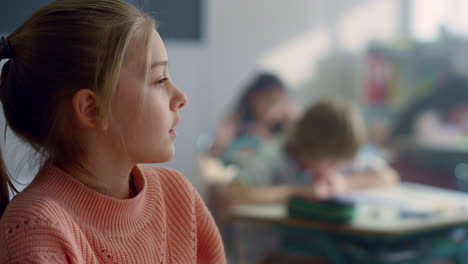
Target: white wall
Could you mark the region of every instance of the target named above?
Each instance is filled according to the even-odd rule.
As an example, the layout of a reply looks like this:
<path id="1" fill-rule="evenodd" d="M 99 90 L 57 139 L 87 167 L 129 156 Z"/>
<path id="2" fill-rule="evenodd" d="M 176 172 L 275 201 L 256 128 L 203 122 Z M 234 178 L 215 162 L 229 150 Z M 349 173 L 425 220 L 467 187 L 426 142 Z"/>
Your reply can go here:
<path id="1" fill-rule="evenodd" d="M 206 44 L 202 43 L 186 43 L 166 42 L 170 64 L 170 74 L 176 85 L 184 91 L 188 98 L 188 103 L 181 111 L 182 120 L 176 128 L 178 135 L 175 145 L 176 147 L 176 153 L 174 159 L 170 162 L 163 165 L 165 166 L 178 169 L 187 176 L 197 189 L 201 189 L 203 187 L 200 180 L 196 159 L 197 151 L 196 142 L 199 136 L 210 124 L 209 120 L 205 116 L 204 112 L 207 108 L 203 105 L 207 103 L 206 98 L 209 93 L 208 87 L 209 83 L 207 78 L 209 71 L 208 65 Z"/>

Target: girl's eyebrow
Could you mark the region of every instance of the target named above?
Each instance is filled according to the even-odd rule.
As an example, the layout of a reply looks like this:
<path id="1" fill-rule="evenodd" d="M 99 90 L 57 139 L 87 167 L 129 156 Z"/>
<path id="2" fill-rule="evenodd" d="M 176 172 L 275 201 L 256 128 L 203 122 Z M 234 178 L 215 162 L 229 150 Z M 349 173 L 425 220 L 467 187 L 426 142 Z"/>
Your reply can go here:
<path id="1" fill-rule="evenodd" d="M 162 66 L 166 66 L 168 65 L 168 61 L 166 60 L 164 61 L 157 61 L 152 63 L 151 65 L 151 69 L 154 69 L 155 67 Z"/>

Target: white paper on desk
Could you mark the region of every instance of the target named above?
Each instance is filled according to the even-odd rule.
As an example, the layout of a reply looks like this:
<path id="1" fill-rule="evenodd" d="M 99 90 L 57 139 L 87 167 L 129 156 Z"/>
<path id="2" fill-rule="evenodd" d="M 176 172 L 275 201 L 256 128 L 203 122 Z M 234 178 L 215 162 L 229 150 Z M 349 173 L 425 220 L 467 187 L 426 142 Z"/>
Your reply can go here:
<path id="1" fill-rule="evenodd" d="M 410 216 L 425 216 L 456 213 L 464 212 L 468 211 L 468 193 L 443 189 L 420 184 L 408 183 L 404 183 L 393 187 L 363 190 L 350 192 L 345 194 L 337 195 L 335 199 L 358 204 L 370 205 L 380 207 L 394 208 L 400 211 L 400 213 Z"/>

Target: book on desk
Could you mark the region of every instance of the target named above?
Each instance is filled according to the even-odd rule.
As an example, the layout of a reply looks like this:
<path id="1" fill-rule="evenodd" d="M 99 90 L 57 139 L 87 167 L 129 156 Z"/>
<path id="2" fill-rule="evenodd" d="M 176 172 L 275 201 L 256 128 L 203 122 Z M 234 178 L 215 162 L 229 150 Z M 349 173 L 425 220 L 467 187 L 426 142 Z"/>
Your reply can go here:
<path id="1" fill-rule="evenodd" d="M 391 187 L 354 191 L 338 195 L 329 200 L 319 201 L 303 197 L 292 197 L 289 201 L 287 206 L 289 215 L 293 217 L 311 219 L 311 220 L 337 223 L 346 223 L 352 221 L 358 221 L 362 218 L 373 218 L 388 221 L 392 218 L 421 220 L 421 219 L 463 214 L 468 212 L 468 193 L 450 190 L 413 183 L 403 183 L 399 185 Z"/>
<path id="2" fill-rule="evenodd" d="M 356 191 L 338 196 L 331 200 L 320 202 L 301 197 L 306 205 L 299 208 L 314 212 L 310 214 L 291 214 L 291 201 L 286 205 L 282 204 L 268 205 L 244 205 L 232 207 L 232 218 L 238 223 L 244 223 L 255 222 L 259 224 L 275 225 L 282 236 L 282 244 L 289 250 L 300 250 L 309 254 L 313 254 L 317 252 L 326 252 L 329 257 L 338 256 L 338 259 L 351 259 L 353 263 L 424 263 L 432 259 L 458 256 L 466 251 L 468 247 L 468 193 L 443 189 L 425 185 L 410 183 L 402 183 L 391 188 Z M 337 217 L 334 221 L 326 218 L 331 216 Z M 322 214 L 328 210 L 336 213 Z M 336 210 L 330 210 L 334 205 Z M 319 245 L 324 242 L 323 248 Z M 338 260 L 336 263 L 345 263 Z"/>
<path id="3" fill-rule="evenodd" d="M 370 244 L 379 243 L 385 246 L 378 258 L 384 263 L 392 263 L 404 260 L 421 258 L 424 251 L 430 251 L 432 255 L 427 254 L 428 259 L 447 255 L 446 252 L 457 251 L 464 247 L 468 229 L 464 228 L 450 228 L 445 230 L 444 227 L 456 226 L 460 223 L 468 221 L 468 193 L 411 183 L 403 183 L 394 187 L 355 191 L 340 195 L 325 201 L 318 201 L 304 197 L 294 197 L 288 202 L 287 209 L 289 217 L 306 219 L 321 223 L 314 226 L 316 228 L 338 233 L 356 233 L 363 243 L 356 243 L 355 239 L 350 240 L 340 239 L 340 245 L 347 255 L 358 259 L 368 255 L 372 255 L 373 250 L 366 241 L 371 241 Z M 292 245 L 299 245 L 291 240 L 287 242 Z M 423 235 L 418 239 L 418 233 Z M 378 241 L 373 239 L 379 237 Z"/>

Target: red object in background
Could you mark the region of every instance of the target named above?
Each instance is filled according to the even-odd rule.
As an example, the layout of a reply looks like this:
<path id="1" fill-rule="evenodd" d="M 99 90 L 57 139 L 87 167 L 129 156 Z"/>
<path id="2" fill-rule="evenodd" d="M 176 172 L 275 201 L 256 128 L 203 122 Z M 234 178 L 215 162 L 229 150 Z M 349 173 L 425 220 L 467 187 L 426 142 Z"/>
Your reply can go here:
<path id="1" fill-rule="evenodd" d="M 383 106 L 388 104 L 391 85 L 391 65 L 388 59 L 384 55 L 380 54 L 370 54 L 367 59 L 368 63 L 366 86 L 365 99 L 368 105 L 373 106 Z"/>

